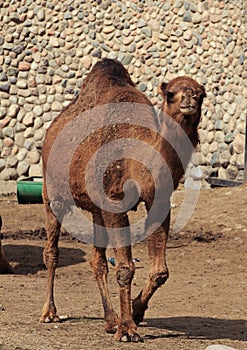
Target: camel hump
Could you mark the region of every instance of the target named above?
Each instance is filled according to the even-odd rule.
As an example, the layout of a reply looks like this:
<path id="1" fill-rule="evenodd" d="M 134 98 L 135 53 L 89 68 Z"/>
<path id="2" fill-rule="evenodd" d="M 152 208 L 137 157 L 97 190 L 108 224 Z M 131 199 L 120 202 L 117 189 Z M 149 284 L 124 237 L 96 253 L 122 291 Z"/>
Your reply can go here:
<path id="1" fill-rule="evenodd" d="M 131 79 L 129 74 L 122 64 L 119 61 L 107 58 L 103 58 L 102 60 L 96 63 L 91 72 L 90 75 L 95 76 L 98 78 L 101 76 L 101 78 L 106 77 L 111 80 L 114 84 L 123 86 L 126 84 L 130 84 L 131 86 L 135 86 L 135 85 Z"/>

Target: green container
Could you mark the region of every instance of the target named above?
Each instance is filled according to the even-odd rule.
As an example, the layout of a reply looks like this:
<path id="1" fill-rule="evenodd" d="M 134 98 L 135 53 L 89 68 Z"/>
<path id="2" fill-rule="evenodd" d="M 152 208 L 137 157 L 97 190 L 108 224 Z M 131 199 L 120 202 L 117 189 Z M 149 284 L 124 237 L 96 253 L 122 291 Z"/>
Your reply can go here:
<path id="1" fill-rule="evenodd" d="M 18 203 L 23 204 L 43 203 L 42 194 L 42 189 L 43 179 L 44 178 L 36 176 L 38 177 L 31 177 L 21 180 L 17 181 L 17 197 Z"/>

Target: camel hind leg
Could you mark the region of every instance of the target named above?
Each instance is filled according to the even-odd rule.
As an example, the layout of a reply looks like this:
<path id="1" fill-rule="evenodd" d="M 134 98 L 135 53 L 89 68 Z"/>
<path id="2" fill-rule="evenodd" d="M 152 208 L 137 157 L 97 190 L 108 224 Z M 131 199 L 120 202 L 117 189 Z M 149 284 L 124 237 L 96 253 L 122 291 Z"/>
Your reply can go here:
<path id="1" fill-rule="evenodd" d="M 47 295 L 46 300 L 43 307 L 40 322 L 59 322 L 60 320 L 58 316 L 54 300 L 54 284 L 55 272 L 58 261 L 58 244 L 61 225 L 62 220 L 66 210 L 61 206 L 59 201 L 52 201 L 49 203 L 45 201 L 46 213 L 46 223 L 47 241 L 43 253 L 43 261 L 46 266 L 48 271 L 47 284 Z M 53 214 L 57 212 L 57 215 Z"/>
<path id="2" fill-rule="evenodd" d="M 102 216 L 100 212 L 93 214 L 94 226 L 94 244 L 92 252 L 91 265 L 95 278 L 97 282 L 101 297 L 102 303 L 104 309 L 105 325 L 105 329 L 107 333 L 116 333 L 116 326 L 118 322 L 118 317 L 116 313 L 113 309 L 110 297 L 107 283 L 108 267 L 106 256 L 106 247 L 108 239 L 107 236 L 107 232 L 104 226 L 104 222 Z"/>

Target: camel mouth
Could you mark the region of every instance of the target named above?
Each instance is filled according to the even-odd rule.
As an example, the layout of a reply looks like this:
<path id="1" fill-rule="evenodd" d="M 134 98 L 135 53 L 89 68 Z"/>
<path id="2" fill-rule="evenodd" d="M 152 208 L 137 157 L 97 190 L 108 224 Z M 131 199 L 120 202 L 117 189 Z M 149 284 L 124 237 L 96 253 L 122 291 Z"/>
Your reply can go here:
<path id="1" fill-rule="evenodd" d="M 196 114 L 197 108 L 192 106 L 188 106 L 184 107 L 180 106 L 180 112 L 184 115 L 186 116 L 193 115 L 195 112 Z"/>

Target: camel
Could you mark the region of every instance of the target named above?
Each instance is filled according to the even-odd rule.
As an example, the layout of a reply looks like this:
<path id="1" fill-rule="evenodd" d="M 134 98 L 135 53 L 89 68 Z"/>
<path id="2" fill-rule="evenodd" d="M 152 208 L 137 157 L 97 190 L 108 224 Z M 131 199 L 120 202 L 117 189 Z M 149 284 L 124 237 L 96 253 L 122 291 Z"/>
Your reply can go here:
<path id="1" fill-rule="evenodd" d="M 1 239 L 0 240 L 0 274 L 14 273 L 13 272 L 13 270 L 5 256 L 4 253 L 2 246 Z M 1 232 L 2 223 L 2 219 L 0 215 L 0 230 Z"/>
<path id="2" fill-rule="evenodd" d="M 162 113 L 158 116 L 148 98 L 136 88 L 127 71 L 119 61 L 108 59 L 104 59 L 96 63 L 84 81 L 79 95 L 53 122 L 47 132 L 42 151 L 44 184 L 43 189 L 43 197 L 47 220 L 47 240 L 43 255 L 48 272 L 47 296 L 39 322 L 60 322 L 53 296 L 55 271 L 58 261 L 58 246 L 59 234 L 63 219 L 72 204 L 91 213 L 94 231 L 91 266 L 100 291 L 104 312 L 106 333 L 115 333 L 116 341 L 131 342 L 142 342 L 142 337 L 138 334 L 137 326 L 143 319 L 150 299 L 154 293 L 168 279 L 168 271 L 165 253 L 170 220 L 170 199 L 172 192 L 176 189 L 190 159 L 193 149 L 199 141 L 197 127 L 200 120 L 202 100 L 205 95 L 205 89 L 191 78 L 185 77 L 177 78 L 166 84 L 161 84 L 160 90 L 163 97 Z M 144 202 L 147 210 L 147 217 L 145 225 L 145 235 L 150 261 L 150 270 L 147 284 L 131 304 L 131 284 L 135 270 L 131 248 L 132 239 L 128 215 L 128 210 L 135 210 L 140 202 Z M 107 284 L 108 266 L 106 255 L 106 248 L 113 247 L 116 260 L 116 279 L 119 286 L 120 312 L 119 317 L 113 308 Z M 97 184 L 98 173 L 100 173 L 104 193 L 97 194 Z M 112 163 L 108 162 L 112 149 L 114 154 Z M 103 155 L 98 153 L 98 149 L 103 150 Z"/>

